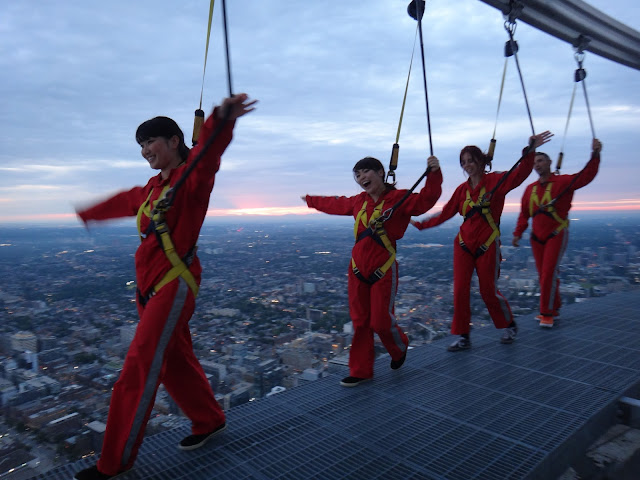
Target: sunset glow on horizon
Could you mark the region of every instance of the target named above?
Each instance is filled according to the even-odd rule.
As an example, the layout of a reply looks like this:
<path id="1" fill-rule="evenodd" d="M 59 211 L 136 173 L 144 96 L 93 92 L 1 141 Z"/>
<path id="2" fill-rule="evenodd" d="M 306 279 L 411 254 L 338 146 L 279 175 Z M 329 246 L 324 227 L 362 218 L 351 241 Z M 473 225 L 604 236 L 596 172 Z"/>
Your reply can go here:
<path id="1" fill-rule="evenodd" d="M 208 209 L 207 217 L 212 218 L 265 217 L 292 216 L 327 215 L 312 209 L 300 204 L 300 206 L 264 207 L 259 206 L 248 208 L 220 209 Z M 640 212 L 640 199 L 621 199 L 610 201 L 582 201 L 573 203 L 571 212 L 595 212 L 599 211 L 608 212 Z M 58 222 L 70 223 L 74 221 L 81 223 L 74 213 L 61 213 L 56 214 L 10 215 L 0 215 L 0 224 L 7 223 L 14 223 L 27 224 L 31 222 L 45 222 L 49 223 Z M 518 202 L 505 203 L 504 213 L 518 213 L 520 206 Z M 425 214 L 427 216 L 439 212 L 444 205 L 444 201 L 437 204 L 433 209 Z"/>

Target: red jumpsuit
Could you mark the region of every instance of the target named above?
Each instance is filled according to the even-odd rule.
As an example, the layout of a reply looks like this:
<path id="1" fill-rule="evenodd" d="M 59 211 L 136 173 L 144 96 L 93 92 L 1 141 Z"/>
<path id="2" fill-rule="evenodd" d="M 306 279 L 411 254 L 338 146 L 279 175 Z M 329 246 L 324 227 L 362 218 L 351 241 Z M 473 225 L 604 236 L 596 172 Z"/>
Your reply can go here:
<path id="1" fill-rule="evenodd" d="M 506 194 L 521 184 L 532 171 L 535 151 L 524 157 L 520 163 L 492 195 L 489 209 L 495 228 L 487 221 L 484 215 L 478 212 L 465 219 L 460 228 L 459 233 L 454 240 L 453 264 L 454 268 L 454 312 L 451 333 L 457 335 L 468 334 L 470 330 L 471 313 L 470 304 L 470 290 L 473 271 L 476 270 L 479 282 L 480 293 L 496 328 L 506 328 L 514 319 L 507 301 L 497 288 L 497 281 L 499 277 L 501 257 L 500 248 L 499 225 Z M 486 173 L 477 186 L 472 190 L 468 181 L 458 186 L 450 199 L 439 214 L 415 225 L 420 230 L 437 226 L 459 213 L 464 217 L 469 210 L 469 206 L 478 202 L 484 193 L 489 193 L 507 173 L 503 172 Z M 477 255 L 478 250 L 484 244 L 487 248 L 483 254 Z M 496 236 L 490 241 L 492 234 Z"/>
<path id="2" fill-rule="evenodd" d="M 143 305 L 138 296 L 137 307 L 140 319 L 134 338 L 129 348 L 121 374 L 113 389 L 101 455 L 97 465 L 100 472 L 112 475 L 130 468 L 134 463 L 155 398 L 158 386 L 162 383 L 179 407 L 192 422 L 192 434 L 209 433 L 225 421 L 225 415 L 216 400 L 202 368 L 193 351 L 188 323 L 195 309 L 195 297 L 183 278 L 179 277 L 163 287 Z M 182 258 L 195 246 L 207 211 L 216 173 L 220 165 L 220 157 L 231 141 L 234 122 L 229 122 L 177 192 L 173 205 L 165 215 L 177 253 Z M 192 149 L 186 163 L 171 171 L 166 180 L 160 174 L 150 179 L 147 185 L 122 192 L 78 214 L 84 222 L 137 215 L 149 200 L 153 204 L 166 186 L 175 184 L 187 166 L 196 156 L 218 122 L 214 112 L 201 128 L 198 145 Z M 136 279 L 139 292 L 147 292 L 160 281 L 172 267 L 155 235 L 151 233 L 143 239 L 135 254 Z M 202 268 L 196 255 L 189 268 L 199 286 Z M 150 222 L 148 214 L 141 213 L 140 231 L 144 234 Z"/>
<path id="3" fill-rule="evenodd" d="M 361 378 L 372 378 L 375 356 L 373 333 L 376 332 L 393 360 L 399 360 L 404 354 L 410 341 L 398 325 L 394 312 L 394 305 L 398 279 L 397 262 L 394 261 L 389 269 L 380 280 L 370 284 L 358 278 L 351 267 L 348 270 L 348 289 L 350 314 L 354 329 L 354 333 L 349 358 L 350 376 Z M 353 215 L 357 220 L 354 230 L 356 236 L 367 230 L 368 223 L 375 210 L 382 212 L 394 205 L 407 191 L 394 189 L 385 191 L 376 203 L 366 191 L 352 197 L 306 196 L 307 205 L 325 213 L 337 215 Z M 441 193 L 442 174 L 439 170 L 429 173 L 424 187 L 418 194 L 412 193 L 383 225 L 388 238 L 395 250 L 397 241 L 403 237 L 412 216 L 421 215 L 433 207 Z M 368 278 L 390 258 L 388 250 L 369 236 L 356 242 L 352 250 L 352 261 L 358 268 L 362 276 Z"/>
<path id="4" fill-rule="evenodd" d="M 527 186 L 521 202 L 521 209 L 517 224 L 513 233 L 514 237 L 521 237 L 528 226 L 528 218 L 533 217 L 532 224 L 531 245 L 539 277 L 540 291 L 540 314 L 546 316 L 558 315 L 561 304 L 561 299 L 559 289 L 559 265 L 569 240 L 569 223 L 568 216 L 574 191 L 587 185 L 594 179 L 598 171 L 600 160 L 600 154 L 595 152 L 585 167 L 580 173 L 572 175 L 559 175 L 551 174 L 547 182 L 541 184 L 539 180 Z M 539 204 L 545 205 L 563 193 L 557 200 L 551 209 L 539 210 Z"/>

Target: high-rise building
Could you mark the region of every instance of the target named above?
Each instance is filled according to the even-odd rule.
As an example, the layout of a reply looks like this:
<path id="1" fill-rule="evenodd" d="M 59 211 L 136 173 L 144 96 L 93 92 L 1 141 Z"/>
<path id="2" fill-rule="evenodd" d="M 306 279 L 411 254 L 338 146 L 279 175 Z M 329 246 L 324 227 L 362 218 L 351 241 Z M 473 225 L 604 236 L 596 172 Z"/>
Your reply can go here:
<path id="1" fill-rule="evenodd" d="M 22 353 L 26 351 L 37 352 L 38 350 L 38 343 L 36 335 L 34 333 L 26 331 L 19 331 L 11 336 L 11 347 L 13 351 L 18 353 Z"/>

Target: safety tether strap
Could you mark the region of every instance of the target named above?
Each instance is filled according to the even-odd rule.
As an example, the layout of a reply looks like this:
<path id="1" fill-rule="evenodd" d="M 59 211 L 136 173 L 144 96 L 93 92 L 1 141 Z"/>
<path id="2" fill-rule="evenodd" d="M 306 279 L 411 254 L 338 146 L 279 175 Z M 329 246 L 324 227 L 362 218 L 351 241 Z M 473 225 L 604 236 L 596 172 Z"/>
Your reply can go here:
<path id="1" fill-rule="evenodd" d="M 534 185 L 531 193 L 529 205 L 529 214 L 532 218 L 541 213 L 553 218 L 558 224 L 552 233 L 545 239 L 541 239 L 532 233 L 530 237 L 539 243 L 543 244 L 551 238 L 557 235 L 564 229 L 568 227 L 569 223 L 568 219 L 564 219 L 558 215 L 557 211 L 553 205 L 554 201 L 551 197 L 552 182 L 548 182 L 543 195 L 540 199 L 537 193 L 537 185 Z"/>
<path id="2" fill-rule="evenodd" d="M 427 121 L 430 152 L 431 157 L 434 155 L 432 138 L 430 116 L 426 71 L 422 25 L 422 18 L 424 14 L 425 4 L 425 0 L 414 0 L 409 4 L 408 11 L 409 15 L 418 21 L 418 29 L 420 40 L 420 47 L 422 63 L 423 85 L 425 96 L 425 101 Z"/>
<path id="3" fill-rule="evenodd" d="M 356 217 L 354 228 L 354 235 L 356 243 L 369 236 L 388 251 L 389 257 L 386 262 L 372 273 L 369 277 L 365 277 L 360 271 L 352 257 L 351 262 L 352 270 L 355 276 L 362 281 L 371 285 L 382 278 L 395 262 L 396 255 L 396 251 L 384 228 L 381 213 L 384 201 L 375 207 L 370 219 L 367 220 L 366 208 L 367 206 L 367 201 L 365 201 Z M 358 235 L 358 228 L 360 224 L 368 227 Z"/>
<path id="4" fill-rule="evenodd" d="M 532 135 L 535 135 L 535 129 L 533 123 L 532 116 L 524 83 L 523 76 L 521 70 L 517 53 L 518 48 L 515 48 L 513 54 L 518 72 L 519 77 L 522 89 L 527 111 L 532 133 Z M 515 45 L 514 35 L 516 28 L 516 24 L 515 20 L 509 20 L 505 22 L 504 26 L 508 33 L 511 43 Z"/>
<path id="5" fill-rule="evenodd" d="M 399 141 L 406 102 L 414 55 L 418 31 L 416 27 L 416 33 L 414 37 L 414 43 L 409 67 L 400 115 L 395 142 L 393 145 L 388 171 L 386 179 L 386 183 L 395 183 L 396 178 L 395 173 L 398 164 L 399 146 Z"/>
<path id="6" fill-rule="evenodd" d="M 562 165 L 564 145 L 566 139 L 574 101 L 578 82 L 582 84 L 585 100 L 586 107 L 592 135 L 592 138 L 596 138 L 591 112 L 586 86 L 586 71 L 583 67 L 584 55 L 583 49 L 589 41 L 581 36 L 579 39 L 579 43 L 574 56 L 576 60 L 578 67 L 575 71 L 574 76 L 574 84 L 567 118 L 560 151 L 558 156 L 555 173 L 560 173 Z"/>
<path id="7" fill-rule="evenodd" d="M 208 24 L 205 49 L 203 70 L 201 91 L 199 105 L 198 109 L 196 109 L 195 114 L 192 141 L 192 145 L 196 146 L 201 127 L 204 121 L 204 112 L 202 109 L 202 105 L 204 85 L 210 37 L 212 20 L 215 0 L 211 0 L 208 19 Z"/>
<path id="8" fill-rule="evenodd" d="M 477 258 L 486 252 L 494 241 L 499 237 L 500 233 L 499 228 L 491 215 L 490 204 L 485 198 L 485 187 L 483 187 L 479 193 L 477 203 L 472 200 L 469 189 L 466 190 L 466 198 L 463 204 L 462 211 L 465 221 L 470 218 L 476 213 L 480 213 L 492 229 L 492 233 L 489 237 L 475 252 L 471 252 L 465 243 L 460 232 L 458 238 L 460 247 L 472 255 Z"/>

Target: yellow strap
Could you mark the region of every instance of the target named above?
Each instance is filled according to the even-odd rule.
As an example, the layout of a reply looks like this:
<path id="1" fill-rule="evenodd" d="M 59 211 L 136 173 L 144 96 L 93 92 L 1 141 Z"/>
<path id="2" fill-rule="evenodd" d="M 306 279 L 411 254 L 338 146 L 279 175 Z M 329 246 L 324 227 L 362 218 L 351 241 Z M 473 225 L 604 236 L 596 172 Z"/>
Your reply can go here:
<path id="1" fill-rule="evenodd" d="M 152 289 L 153 294 L 157 293 L 162 287 L 179 277 L 182 277 L 190 288 L 195 296 L 197 296 L 199 288 L 195 279 L 188 267 L 178 255 L 176 251 L 167 226 L 165 221 L 163 212 L 155 212 L 152 219 L 155 223 L 156 231 L 160 237 L 161 245 L 166 256 L 172 265 L 172 267 L 162 279 Z M 140 239 L 143 240 L 141 229 L 141 219 L 143 214 L 151 218 L 153 209 L 157 203 L 165 196 L 170 187 L 166 185 L 155 202 L 149 202 L 154 190 L 152 189 L 144 203 L 139 207 L 137 215 L 137 228 Z"/>
<path id="2" fill-rule="evenodd" d="M 379 226 L 375 231 L 375 235 L 377 235 L 381 240 L 386 249 L 389 253 L 389 257 L 385 263 L 374 272 L 374 273 L 379 279 L 383 277 L 389 269 L 394 264 L 396 257 L 396 251 L 388 237 L 383 227 Z M 353 271 L 356 275 L 360 272 L 352 256 L 351 262 Z"/>
<path id="3" fill-rule="evenodd" d="M 208 25 L 206 43 L 204 62 L 202 84 L 200 100 L 199 105 L 199 109 L 203 108 L 202 107 L 203 92 L 205 76 L 207 60 L 209 44 L 211 28 L 213 11 L 214 11 L 214 0 L 210 0 L 210 7 L 208 21 Z"/>
<path id="4" fill-rule="evenodd" d="M 354 236 L 357 241 L 358 237 L 358 230 L 360 223 L 366 228 L 379 217 L 380 217 L 383 205 L 384 205 L 384 199 L 380 204 L 375 207 L 370 219 L 367 218 L 366 207 L 367 209 L 367 201 L 364 202 L 361 208 L 356 217 L 354 225 Z"/>
<path id="5" fill-rule="evenodd" d="M 152 210 L 160 199 L 161 199 L 165 196 L 167 191 L 171 187 L 168 185 L 163 188 L 157 200 L 151 205 L 150 203 L 150 199 L 153 193 L 153 188 L 150 192 L 147 198 L 139 208 L 137 214 L 136 220 L 138 233 L 141 241 L 141 243 L 143 239 L 141 229 L 141 219 L 143 214 L 150 218 Z"/>
<path id="6" fill-rule="evenodd" d="M 195 296 L 197 296 L 199 288 L 195 279 L 185 263 L 178 255 L 176 251 L 165 223 L 162 220 L 156 227 L 160 226 L 160 238 L 164 252 L 173 267 L 161 280 L 160 282 L 153 287 L 153 292 L 156 293 L 164 286 L 180 276 L 185 280 Z"/>
<path id="7" fill-rule="evenodd" d="M 479 206 L 481 207 L 480 213 L 485 219 L 491 228 L 493 232 L 484 244 L 480 248 L 485 251 L 489 248 L 489 247 L 496 239 L 500 235 L 500 231 L 493 218 L 490 209 L 489 204 L 481 200 L 477 203 L 472 200 L 469 190 L 467 188 L 465 201 L 463 204 L 462 211 L 463 217 L 472 208 Z M 478 198 L 481 199 L 485 196 L 485 187 L 483 187 L 479 193 Z M 460 233 L 458 234 L 459 242 L 461 246 L 465 245 Z"/>
<path id="8" fill-rule="evenodd" d="M 549 205 L 552 201 L 551 194 L 552 182 L 548 182 L 546 189 L 541 199 L 538 198 L 537 191 L 537 185 L 534 185 L 531 194 L 529 208 L 530 218 L 535 214 L 535 209 L 541 205 L 544 211 L 550 214 L 559 224 L 555 231 L 557 232 L 568 227 L 568 220 L 560 217 L 553 205 Z"/>
<path id="9" fill-rule="evenodd" d="M 472 200 L 470 192 L 468 188 L 467 187 L 466 194 L 466 198 L 462 208 L 462 215 L 465 216 L 469 210 L 477 205 L 477 203 Z M 485 186 L 484 188 L 483 186 L 479 193 L 478 198 L 481 199 L 483 198 L 486 192 Z"/>

